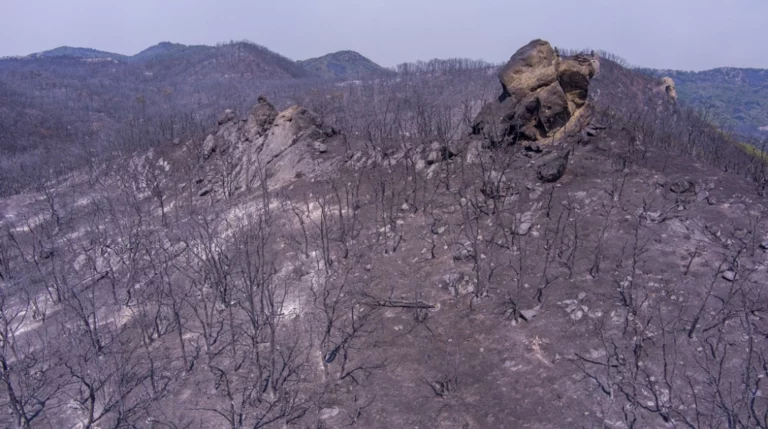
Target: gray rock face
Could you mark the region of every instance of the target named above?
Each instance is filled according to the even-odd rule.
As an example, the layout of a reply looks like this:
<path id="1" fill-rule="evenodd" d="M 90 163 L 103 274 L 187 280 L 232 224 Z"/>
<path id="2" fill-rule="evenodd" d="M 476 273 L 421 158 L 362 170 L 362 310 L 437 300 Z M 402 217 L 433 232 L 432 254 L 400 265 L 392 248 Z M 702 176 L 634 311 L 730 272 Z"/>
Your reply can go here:
<path id="1" fill-rule="evenodd" d="M 320 152 L 326 152 L 328 147 L 322 144 L 326 137 L 319 127 L 320 123 L 315 114 L 303 107 L 293 106 L 277 115 L 269 131 L 264 138 L 263 146 L 258 155 L 261 165 L 266 165 L 294 145 L 302 144 L 306 147 L 311 147 Z"/>
<path id="2" fill-rule="evenodd" d="M 219 117 L 219 126 L 216 132 L 208 136 L 203 144 L 202 151 L 203 158 L 207 159 L 211 157 L 213 153 L 222 150 L 226 151 L 229 148 L 238 145 L 242 138 L 242 122 L 238 121 L 235 113 L 231 110 L 227 110 Z"/>
<path id="3" fill-rule="evenodd" d="M 204 158 L 208 158 L 212 155 L 216 148 L 216 143 L 214 135 L 208 135 L 205 141 L 204 140 L 202 151 L 203 149 L 203 154 Z"/>
<path id="4" fill-rule="evenodd" d="M 321 167 L 313 159 L 321 156 L 330 150 L 329 141 L 337 132 L 330 127 L 324 126 L 315 114 L 306 108 L 294 106 L 280 113 L 263 97 L 259 97 L 258 101 L 245 120 L 239 120 L 232 110 L 225 111 L 219 118 L 219 126 L 216 132 L 207 137 L 202 146 L 203 168 L 207 171 L 206 178 L 199 185 L 199 189 L 208 189 L 214 181 L 217 185 L 213 189 L 222 189 L 226 196 L 230 196 L 238 190 L 249 189 L 256 182 L 265 177 L 269 179 L 270 186 L 280 186 Z"/>
<path id="5" fill-rule="evenodd" d="M 563 155 L 558 156 L 548 161 L 540 166 L 537 171 L 537 175 L 538 179 L 544 182 L 551 183 L 555 182 L 563 176 L 567 168 L 570 150 Z"/>

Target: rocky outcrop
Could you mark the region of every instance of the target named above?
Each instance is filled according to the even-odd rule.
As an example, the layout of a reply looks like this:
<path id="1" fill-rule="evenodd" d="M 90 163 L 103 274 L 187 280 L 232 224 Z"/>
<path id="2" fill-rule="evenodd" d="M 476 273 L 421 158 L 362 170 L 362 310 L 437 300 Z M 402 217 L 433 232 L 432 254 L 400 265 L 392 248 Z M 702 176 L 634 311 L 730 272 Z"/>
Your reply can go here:
<path id="1" fill-rule="evenodd" d="M 297 177 L 309 175 L 321 167 L 316 158 L 330 151 L 337 133 L 332 127 L 325 126 L 314 113 L 304 107 L 293 106 L 280 113 L 264 97 L 260 97 L 246 119 L 240 119 L 234 111 L 227 110 L 219 117 L 217 130 L 206 138 L 202 145 L 201 154 L 203 174 L 196 184 L 208 195 L 213 191 L 220 191 L 227 197 L 239 190 L 248 190 L 264 177 L 272 187 L 282 186 Z M 335 157 L 328 157 L 329 162 Z"/>
<path id="2" fill-rule="evenodd" d="M 663 90 L 672 101 L 677 101 L 677 95 L 675 83 L 673 79 L 669 77 L 665 77 L 661 79 L 662 85 Z"/>
<path id="3" fill-rule="evenodd" d="M 250 113 L 248 120 L 246 132 L 251 140 L 254 140 L 262 136 L 268 132 L 278 115 L 277 111 L 271 103 L 264 97 L 258 97 L 257 103 L 253 108 Z"/>
<path id="4" fill-rule="evenodd" d="M 304 147 L 310 147 L 316 142 L 324 140 L 327 136 L 321 131 L 317 117 L 307 109 L 299 106 L 293 106 L 277 115 L 267 133 L 259 140 L 253 142 L 255 153 L 258 157 L 259 164 L 265 166 L 269 164 L 291 147 L 299 143 L 304 143 Z"/>
<path id="5" fill-rule="evenodd" d="M 236 112 L 227 108 L 219 117 L 217 121 L 218 127 L 215 133 L 208 135 L 203 143 L 202 154 L 204 159 L 210 158 L 214 153 L 227 150 L 227 149 L 239 144 L 242 139 L 242 129 L 243 125 L 240 121 Z"/>
<path id="6" fill-rule="evenodd" d="M 541 40 L 534 40 L 516 52 L 498 74 L 502 88 L 502 92 L 497 101 L 486 104 L 476 118 L 473 125 L 473 134 L 481 135 L 492 143 L 542 140 L 553 135 L 572 123 L 586 105 L 590 81 L 600 69 L 596 57 L 581 55 L 569 58 L 561 58 L 548 42 Z"/>

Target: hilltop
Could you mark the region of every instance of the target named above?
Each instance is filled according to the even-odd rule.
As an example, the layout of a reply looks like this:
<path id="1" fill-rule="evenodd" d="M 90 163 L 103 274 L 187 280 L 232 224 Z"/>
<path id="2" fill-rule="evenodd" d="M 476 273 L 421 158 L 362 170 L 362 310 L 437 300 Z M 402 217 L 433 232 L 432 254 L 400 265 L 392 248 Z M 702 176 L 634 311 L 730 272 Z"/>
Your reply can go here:
<path id="1" fill-rule="evenodd" d="M 179 53 L 184 51 L 197 50 L 203 50 L 207 48 L 206 46 L 191 46 L 169 42 L 161 42 L 161 43 L 151 46 L 132 56 L 128 57 L 130 61 L 137 62 L 141 62 L 153 60 L 166 56 Z"/>
<path id="2" fill-rule="evenodd" d="M 308 70 L 323 78 L 348 80 L 364 78 L 390 76 L 395 73 L 393 71 L 380 66 L 357 52 L 347 50 L 328 54 L 320 57 L 299 61 L 302 66 Z"/>

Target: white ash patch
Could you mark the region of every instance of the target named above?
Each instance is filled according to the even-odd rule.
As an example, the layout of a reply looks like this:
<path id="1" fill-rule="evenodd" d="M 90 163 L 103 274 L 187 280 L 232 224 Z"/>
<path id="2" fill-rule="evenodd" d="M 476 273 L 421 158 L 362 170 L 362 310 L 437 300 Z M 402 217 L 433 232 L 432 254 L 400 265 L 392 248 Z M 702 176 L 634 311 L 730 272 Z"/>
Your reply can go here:
<path id="1" fill-rule="evenodd" d="M 160 167 L 166 172 L 169 172 L 171 168 L 171 167 L 170 163 L 169 163 L 162 158 L 161 157 L 157 164 Z"/>

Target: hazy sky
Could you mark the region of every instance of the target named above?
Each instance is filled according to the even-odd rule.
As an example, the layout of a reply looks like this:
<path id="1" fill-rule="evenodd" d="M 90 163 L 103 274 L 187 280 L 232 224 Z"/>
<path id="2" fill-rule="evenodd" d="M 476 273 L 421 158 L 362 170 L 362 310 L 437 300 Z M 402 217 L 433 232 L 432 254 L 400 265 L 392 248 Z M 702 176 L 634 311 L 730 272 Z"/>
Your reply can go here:
<path id="1" fill-rule="evenodd" d="M 343 49 L 353 49 L 386 66 L 420 59 L 463 57 L 499 62 L 507 59 L 517 48 L 535 38 L 543 38 L 558 46 L 573 48 L 600 48 L 616 53 L 634 64 L 652 67 L 694 70 L 723 66 L 768 68 L 768 0 L 762 0 L 470 0 L 82 0 L 0 0 L 0 56 L 23 55 L 64 45 L 88 47 L 130 55 L 163 40 L 187 44 L 212 44 L 223 41 L 249 39 L 293 59 L 303 59 Z"/>

